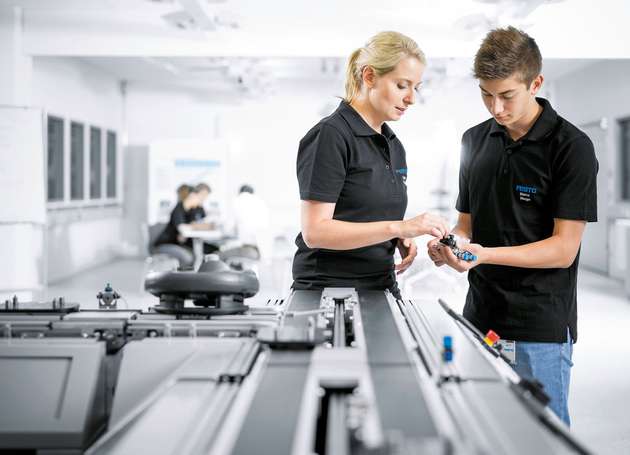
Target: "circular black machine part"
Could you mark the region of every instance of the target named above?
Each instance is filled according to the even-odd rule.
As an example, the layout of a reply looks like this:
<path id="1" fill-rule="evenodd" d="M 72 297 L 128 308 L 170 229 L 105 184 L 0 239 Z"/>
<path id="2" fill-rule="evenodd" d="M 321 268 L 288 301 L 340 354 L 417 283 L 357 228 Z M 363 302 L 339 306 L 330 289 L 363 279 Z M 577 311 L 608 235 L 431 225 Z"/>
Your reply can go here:
<path id="1" fill-rule="evenodd" d="M 145 282 L 145 290 L 160 298 L 160 304 L 154 307 L 155 311 L 164 314 L 221 315 L 244 313 L 248 310 L 248 306 L 244 304 L 244 299 L 255 295 L 259 289 L 259 283 L 255 274 L 251 271 L 239 271 L 231 269 L 226 263 L 216 260 L 211 260 L 203 263 L 197 272 L 191 271 L 176 271 L 158 272 L 148 275 Z M 195 307 L 184 307 L 185 300 L 192 300 Z"/>

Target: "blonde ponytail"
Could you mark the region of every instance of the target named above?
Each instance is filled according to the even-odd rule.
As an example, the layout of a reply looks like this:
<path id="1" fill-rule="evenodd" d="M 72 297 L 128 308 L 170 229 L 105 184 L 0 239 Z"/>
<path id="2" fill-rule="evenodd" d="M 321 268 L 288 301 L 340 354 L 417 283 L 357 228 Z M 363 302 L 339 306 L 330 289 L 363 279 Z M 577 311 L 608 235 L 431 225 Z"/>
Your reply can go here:
<path id="1" fill-rule="evenodd" d="M 350 56 L 346 71 L 345 91 L 346 93 L 345 100 L 350 103 L 357 95 L 361 86 L 362 68 L 358 67 L 357 63 L 362 51 L 362 47 L 354 51 Z"/>
<path id="2" fill-rule="evenodd" d="M 379 33 L 371 38 L 365 46 L 354 51 L 349 59 L 346 71 L 345 92 L 345 100 L 349 103 L 357 96 L 361 88 L 363 69 L 367 66 L 371 67 L 377 76 L 381 76 L 392 71 L 403 58 L 415 56 L 422 64 L 426 64 L 425 55 L 414 40 L 400 33 L 391 31 L 386 31 Z"/>

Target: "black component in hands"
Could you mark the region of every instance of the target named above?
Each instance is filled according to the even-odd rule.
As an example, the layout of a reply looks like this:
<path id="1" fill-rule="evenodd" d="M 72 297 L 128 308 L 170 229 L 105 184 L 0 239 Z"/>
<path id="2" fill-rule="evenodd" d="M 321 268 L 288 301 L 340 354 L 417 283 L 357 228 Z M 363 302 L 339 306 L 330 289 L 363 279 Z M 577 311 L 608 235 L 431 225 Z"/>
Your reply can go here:
<path id="1" fill-rule="evenodd" d="M 458 246 L 454 235 L 453 234 L 449 234 L 438 241 L 443 244 L 449 247 L 457 258 L 467 261 L 473 261 L 477 259 L 475 255 L 465 250 L 461 250 Z"/>

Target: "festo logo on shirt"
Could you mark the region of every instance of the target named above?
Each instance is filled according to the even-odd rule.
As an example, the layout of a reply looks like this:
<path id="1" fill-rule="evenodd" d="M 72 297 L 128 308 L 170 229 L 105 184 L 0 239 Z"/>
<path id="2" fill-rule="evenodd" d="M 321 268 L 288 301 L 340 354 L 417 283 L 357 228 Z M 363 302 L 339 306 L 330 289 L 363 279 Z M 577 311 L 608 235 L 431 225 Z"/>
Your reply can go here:
<path id="1" fill-rule="evenodd" d="M 401 175 L 403 183 L 406 183 L 407 175 L 407 168 L 399 168 L 401 169 L 396 169 L 395 172 L 400 175 Z"/>
<path id="2" fill-rule="evenodd" d="M 536 194 L 537 190 L 538 189 L 534 186 L 530 186 L 517 184 L 515 188 L 519 195 L 519 200 L 527 202 L 531 202 L 531 198 L 533 194 Z"/>

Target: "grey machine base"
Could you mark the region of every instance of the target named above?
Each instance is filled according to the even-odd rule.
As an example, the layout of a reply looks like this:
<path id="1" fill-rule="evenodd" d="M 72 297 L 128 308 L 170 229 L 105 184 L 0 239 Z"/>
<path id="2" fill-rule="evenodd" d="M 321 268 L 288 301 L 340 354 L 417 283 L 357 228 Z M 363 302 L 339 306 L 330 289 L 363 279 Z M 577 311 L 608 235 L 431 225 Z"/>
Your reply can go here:
<path id="1" fill-rule="evenodd" d="M 417 302 L 395 299 L 387 292 L 332 288 L 321 291 L 293 291 L 286 300 L 248 303 L 249 311 L 241 315 L 204 317 L 166 315 L 137 310 L 117 311 L 107 310 L 19 314 L 5 309 L 0 316 L 0 454 L 22 450 L 40 454 L 82 453 L 93 454 L 323 454 L 526 454 L 562 454 L 589 453 L 545 407 L 523 388 L 519 379 L 493 348 L 482 345 L 473 333 L 435 301 Z M 454 359 L 447 363 L 442 358 L 442 337 L 452 336 Z"/>

